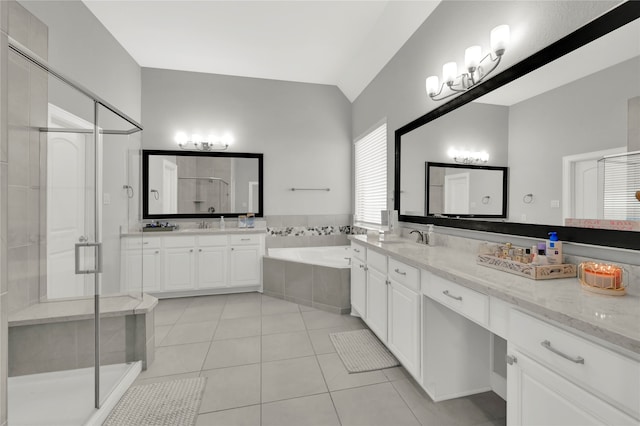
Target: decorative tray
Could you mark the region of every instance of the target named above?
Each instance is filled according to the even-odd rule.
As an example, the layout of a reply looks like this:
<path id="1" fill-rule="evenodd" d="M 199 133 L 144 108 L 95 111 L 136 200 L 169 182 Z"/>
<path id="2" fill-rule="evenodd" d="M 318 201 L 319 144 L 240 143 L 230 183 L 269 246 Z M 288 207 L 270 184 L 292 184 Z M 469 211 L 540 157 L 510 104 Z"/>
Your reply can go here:
<path id="1" fill-rule="evenodd" d="M 577 269 L 576 265 L 570 264 L 544 265 L 537 265 L 529 263 L 523 263 L 500 258 L 485 254 L 479 254 L 476 259 L 478 264 L 484 266 L 525 277 L 536 280 L 544 280 L 576 277 L 577 273 Z"/>

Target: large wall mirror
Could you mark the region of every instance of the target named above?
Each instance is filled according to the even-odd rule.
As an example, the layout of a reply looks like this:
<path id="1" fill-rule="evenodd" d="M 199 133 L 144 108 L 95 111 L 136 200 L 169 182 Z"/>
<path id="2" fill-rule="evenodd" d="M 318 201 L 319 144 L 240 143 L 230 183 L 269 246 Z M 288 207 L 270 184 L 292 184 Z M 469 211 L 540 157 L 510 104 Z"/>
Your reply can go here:
<path id="1" fill-rule="evenodd" d="M 551 228 L 558 230 L 565 241 L 640 249 L 640 233 L 628 229 L 640 230 L 640 201 L 635 200 L 635 191 L 640 191 L 640 182 L 631 179 L 640 175 L 640 161 L 628 161 L 634 151 L 640 151 L 640 16 L 640 2 L 630 1 L 622 4 L 584 27 L 396 131 L 395 206 L 404 222 L 431 223 L 453 227 L 543 238 Z M 448 153 L 452 148 L 489 153 L 488 166 L 509 167 L 507 220 L 499 221 L 434 217 L 427 209 L 429 205 L 427 184 L 424 178 L 425 162 L 453 163 Z M 617 199 L 611 204 L 603 193 L 608 175 L 604 165 L 615 162 L 622 158 L 625 189 L 626 207 L 621 207 Z"/>
<path id="2" fill-rule="evenodd" d="M 187 218 L 207 218 L 224 216 L 235 217 L 242 214 L 253 213 L 259 217 L 263 214 L 263 154 L 144 150 L 143 155 L 143 218 L 148 219 Z"/>

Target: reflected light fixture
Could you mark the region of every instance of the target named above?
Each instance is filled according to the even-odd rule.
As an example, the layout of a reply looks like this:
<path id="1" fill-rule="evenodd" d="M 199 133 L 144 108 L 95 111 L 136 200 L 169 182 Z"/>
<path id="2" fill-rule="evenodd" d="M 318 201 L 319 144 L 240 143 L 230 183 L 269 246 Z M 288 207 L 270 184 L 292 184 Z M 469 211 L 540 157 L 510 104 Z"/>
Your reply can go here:
<path id="1" fill-rule="evenodd" d="M 462 92 L 466 91 L 480 83 L 492 72 L 497 68 L 505 51 L 510 38 L 510 30 L 508 25 L 501 25 L 494 28 L 491 32 L 491 51 L 482 57 L 482 47 L 477 45 L 469 47 L 465 51 L 465 72 L 458 74 L 456 62 L 450 62 L 443 64 L 442 73 L 443 82 L 440 83 L 438 76 L 429 76 L 426 80 L 426 91 L 430 98 L 437 101 L 443 100 Z"/>
<path id="2" fill-rule="evenodd" d="M 489 159 L 489 155 L 486 151 L 476 152 L 469 151 L 465 150 L 459 150 L 452 148 L 448 150 L 448 156 L 454 161 L 458 163 L 464 164 L 468 164 L 487 163 Z"/>
<path id="3" fill-rule="evenodd" d="M 206 138 L 204 138 L 198 134 L 193 134 L 190 139 L 184 132 L 178 132 L 175 137 L 176 144 L 182 149 L 189 150 L 212 151 L 217 150 L 226 150 L 233 142 L 233 137 L 227 133 L 221 137 L 217 137 L 214 135 L 210 135 Z"/>

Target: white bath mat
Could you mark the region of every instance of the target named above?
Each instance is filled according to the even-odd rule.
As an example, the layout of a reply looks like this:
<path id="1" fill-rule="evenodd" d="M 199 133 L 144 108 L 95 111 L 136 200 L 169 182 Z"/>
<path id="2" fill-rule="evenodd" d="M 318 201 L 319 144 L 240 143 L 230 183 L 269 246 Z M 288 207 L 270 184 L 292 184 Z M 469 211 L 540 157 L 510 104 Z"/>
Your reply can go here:
<path id="1" fill-rule="evenodd" d="M 329 336 L 339 356 L 349 373 L 355 373 L 376 370 L 398 366 L 399 362 L 369 329 L 358 330 L 336 333 L 330 333 Z"/>
<path id="2" fill-rule="evenodd" d="M 168 381 L 135 386 L 131 387 L 117 404 L 103 425 L 114 426 L 134 425 L 138 426 L 165 425 L 170 426 L 195 425 L 206 381 L 205 377 L 192 378 Z"/>

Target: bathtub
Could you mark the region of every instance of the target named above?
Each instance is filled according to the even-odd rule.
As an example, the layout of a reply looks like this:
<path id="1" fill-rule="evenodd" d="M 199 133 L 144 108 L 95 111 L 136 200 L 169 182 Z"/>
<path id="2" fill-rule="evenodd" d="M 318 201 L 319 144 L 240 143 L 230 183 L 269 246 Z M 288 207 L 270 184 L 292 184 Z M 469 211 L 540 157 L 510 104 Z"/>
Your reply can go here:
<path id="1" fill-rule="evenodd" d="M 289 261 L 336 268 L 349 268 L 351 255 L 350 246 L 329 246 L 325 247 L 312 247 L 290 248 L 274 248 L 268 249 L 268 253 L 269 257 Z"/>
<path id="2" fill-rule="evenodd" d="M 268 253 L 263 259 L 263 294 L 335 313 L 349 313 L 351 309 L 350 300 L 350 260 L 351 252 L 349 246 L 329 246 L 327 247 L 277 248 L 268 249 Z"/>

